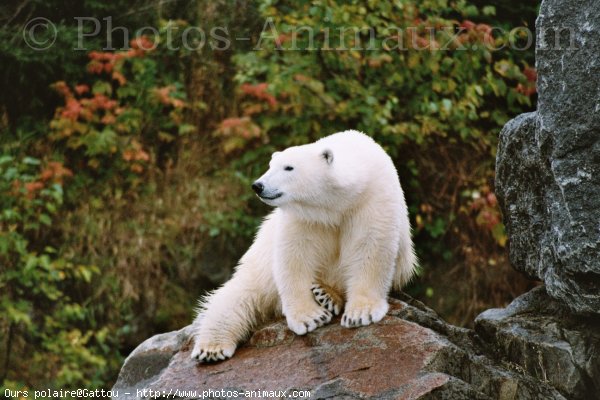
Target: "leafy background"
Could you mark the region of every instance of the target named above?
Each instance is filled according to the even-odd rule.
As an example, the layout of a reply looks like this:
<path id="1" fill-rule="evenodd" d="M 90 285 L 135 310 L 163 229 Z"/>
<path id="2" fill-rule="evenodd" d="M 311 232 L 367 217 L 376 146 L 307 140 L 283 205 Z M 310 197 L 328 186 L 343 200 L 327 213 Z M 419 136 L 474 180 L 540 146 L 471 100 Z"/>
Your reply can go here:
<path id="1" fill-rule="evenodd" d="M 420 276 L 406 290 L 455 324 L 467 326 L 482 309 L 503 305 L 534 284 L 512 270 L 505 253 L 506 237 L 494 192 L 494 160 L 498 132 L 509 118 L 536 107 L 533 49 L 510 49 L 510 39 L 521 48 L 528 38 L 507 34 L 513 27 L 533 27 L 538 2 L 442 0 L 412 1 L 206 1 L 110 4 L 98 1 L 51 1 L 31 0 L 0 7 L 0 300 L 0 389 L 71 388 L 110 388 L 126 355 L 140 342 L 155 333 L 181 328 L 192 321 L 195 301 L 201 294 L 226 280 L 269 209 L 253 197 L 248 185 L 265 170 L 270 153 L 352 127 L 367 132 L 386 148 L 395 161 L 407 197 L 421 268 Z M 50 19 L 58 29 L 57 42 L 47 51 L 35 51 L 25 44 L 22 33 L 27 21 L 40 16 Z M 249 41 L 231 41 L 227 50 L 210 48 L 224 44 L 209 37 L 192 37 L 195 49 L 185 49 L 183 32 L 193 25 L 205 30 L 226 26 L 229 38 L 248 37 Z M 78 51 L 77 16 L 94 16 L 102 22 L 100 34 L 85 37 L 86 51 Z M 366 31 L 326 37 L 344 27 L 373 27 L 373 37 Z M 143 26 L 157 27 L 158 34 L 135 34 Z M 442 51 L 453 35 L 440 27 L 462 32 Z M 312 29 L 314 36 L 297 29 L 301 26 Z M 311 50 L 283 51 L 293 46 Z M 115 50 L 106 50 L 109 38 Z"/>

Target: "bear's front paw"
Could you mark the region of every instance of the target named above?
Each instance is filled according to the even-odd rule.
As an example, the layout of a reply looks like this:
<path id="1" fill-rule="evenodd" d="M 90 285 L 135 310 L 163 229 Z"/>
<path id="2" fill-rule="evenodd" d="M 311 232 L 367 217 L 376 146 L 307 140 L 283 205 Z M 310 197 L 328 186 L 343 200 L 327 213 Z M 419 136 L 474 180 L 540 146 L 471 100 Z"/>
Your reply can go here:
<path id="1" fill-rule="evenodd" d="M 332 289 L 323 285 L 317 284 L 316 283 L 311 286 L 311 290 L 313 294 L 315 299 L 319 304 L 319 305 L 332 313 L 336 316 L 340 314 L 343 305 L 343 301 L 339 295 Z"/>
<path id="2" fill-rule="evenodd" d="M 191 353 L 191 358 L 198 362 L 212 362 L 221 361 L 232 357 L 235 351 L 236 347 L 235 345 L 227 345 L 220 343 L 213 343 L 197 340 Z"/>
<path id="3" fill-rule="evenodd" d="M 286 316 L 288 326 L 290 330 L 299 335 L 303 335 L 314 330 L 319 327 L 324 325 L 330 322 L 332 318 L 332 312 L 320 307 L 315 304 L 315 305 L 308 310 L 299 311 L 297 312 L 288 310 L 285 314 Z"/>
<path id="4" fill-rule="evenodd" d="M 366 298 L 361 299 L 350 302 L 346 305 L 346 309 L 342 317 L 341 325 L 348 328 L 368 325 L 372 323 L 379 322 L 387 313 L 389 306 L 385 299 L 374 300 Z"/>

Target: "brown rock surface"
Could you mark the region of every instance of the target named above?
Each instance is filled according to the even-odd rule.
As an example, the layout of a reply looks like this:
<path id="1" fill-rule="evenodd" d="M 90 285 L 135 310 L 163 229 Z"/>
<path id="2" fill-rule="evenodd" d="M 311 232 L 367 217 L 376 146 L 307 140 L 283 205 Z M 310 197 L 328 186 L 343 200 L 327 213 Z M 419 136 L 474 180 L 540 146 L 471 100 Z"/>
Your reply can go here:
<path id="1" fill-rule="evenodd" d="M 409 399 L 532 399 L 536 398 L 561 399 L 560 394 L 548 386 L 512 371 L 500 368 L 478 350 L 471 331 L 454 327 L 445 323 L 430 310 L 409 298 L 407 302 L 392 299 L 389 315 L 381 323 L 355 329 L 341 328 L 338 320 L 305 336 L 297 336 L 288 330 L 284 321 L 275 322 L 257 331 L 248 342 L 239 349 L 231 360 L 213 364 L 196 364 L 190 357 L 192 340 L 190 336 L 191 327 L 152 338 L 145 342 L 128 357 L 113 390 L 119 390 L 119 399 L 162 396 L 195 399 L 208 394 L 215 398 L 234 398 L 236 389 L 240 398 L 242 391 L 287 391 L 287 397 L 295 391 L 310 391 L 310 399 L 337 398 Z M 307 394 L 297 393 L 299 398 L 308 398 Z"/>

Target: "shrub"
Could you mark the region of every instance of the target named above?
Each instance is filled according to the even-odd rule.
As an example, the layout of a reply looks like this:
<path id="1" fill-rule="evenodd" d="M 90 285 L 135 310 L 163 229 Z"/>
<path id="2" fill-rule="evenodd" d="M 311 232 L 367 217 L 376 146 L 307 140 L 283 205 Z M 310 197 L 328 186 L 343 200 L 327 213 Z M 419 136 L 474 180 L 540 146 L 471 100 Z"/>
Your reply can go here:
<path id="1" fill-rule="evenodd" d="M 111 353 L 106 347 L 110 342 L 106 328 L 97 329 L 89 324 L 92 315 L 87 307 L 88 299 L 81 295 L 99 272 L 98 267 L 78 263 L 74 258 L 61 256 L 54 245 L 41 245 L 52 242 L 49 232 L 63 205 L 63 182 L 72 176 L 72 172 L 59 161 L 43 162 L 30 156 L 19 159 L 5 155 L 0 158 L 0 223 L 0 326 L 7 335 L 2 344 L 5 365 L 12 371 L 28 370 L 32 379 L 52 379 L 57 386 L 74 386 L 86 383 L 100 384 L 109 366 L 105 358 Z"/>
<path id="2" fill-rule="evenodd" d="M 113 377 L 122 359 L 119 353 L 123 337 L 131 329 L 127 322 L 132 319 L 131 294 L 127 294 L 110 264 L 91 253 L 95 250 L 92 246 L 73 247 L 73 215 L 82 216 L 78 210 L 103 203 L 113 203 L 122 196 L 131 200 L 150 190 L 151 177 L 167 165 L 172 165 L 178 139 L 195 131 L 183 118 L 188 106 L 179 70 L 170 64 L 162 65 L 163 48 L 151 46 L 150 38 L 140 37 L 132 40 L 130 50 L 119 52 L 90 52 L 86 81 L 73 84 L 60 81 L 51 86 L 65 102 L 56 109 L 46 140 L 37 141 L 30 151 L 43 157 L 9 155 L 11 146 L 6 146 L 0 160 L 0 278 L 0 331 L 4 333 L 0 348 L 4 363 L 1 372 L 5 387 L 20 389 L 26 384 L 57 388 L 101 388 Z M 74 236 L 90 234 L 81 224 Z M 17 154 L 26 151 L 17 147 Z"/>

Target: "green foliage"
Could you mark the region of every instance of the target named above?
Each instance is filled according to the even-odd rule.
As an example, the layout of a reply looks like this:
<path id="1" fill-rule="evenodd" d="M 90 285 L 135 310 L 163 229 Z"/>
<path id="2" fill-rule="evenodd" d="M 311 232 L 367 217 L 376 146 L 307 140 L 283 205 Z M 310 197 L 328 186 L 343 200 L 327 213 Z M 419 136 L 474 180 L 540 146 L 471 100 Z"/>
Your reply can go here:
<path id="1" fill-rule="evenodd" d="M 150 42 L 161 38 L 138 37 L 132 40 L 130 50 L 118 52 L 91 51 L 81 83 L 55 82 L 52 87 L 63 99 L 64 103 L 56 108 L 54 118 L 49 122 L 46 140 L 36 142 L 35 150 L 43 157 L 9 155 L 26 151 L 19 142 L 8 142 L 0 159 L 0 265 L 0 353 L 3 367 L 0 371 L 5 386 L 20 389 L 30 384 L 58 388 L 103 387 L 114 374 L 122 359 L 118 351 L 122 337 L 128 333 L 128 322 L 132 319 L 131 298 L 123 297 L 115 273 L 99 257 L 90 263 L 94 257 L 70 246 L 70 228 L 61 222 L 65 218 L 71 218 L 72 211 L 89 203 L 96 207 L 124 196 L 130 199 L 152 190 L 147 179 L 162 166 L 172 165 L 177 141 L 195 133 L 196 129 L 185 122 L 185 112 L 189 109 L 181 73 L 186 54 L 181 54 L 169 63 L 162 63 L 165 49 Z M 165 34 L 166 23 L 160 33 Z"/>
<path id="2" fill-rule="evenodd" d="M 63 179 L 73 174 L 59 162 L 42 163 L 39 159 L 28 157 L 17 159 L 8 155 L 0 156 L 0 207 L 3 211 L 0 218 L 0 327 L 8 334 L 2 347 L 8 367 L 12 369 L 28 368 L 26 362 L 34 362 L 33 372 L 43 377 L 52 378 L 57 386 L 74 386 L 91 383 L 98 385 L 107 368 L 105 357 L 111 353 L 100 348 L 109 344 L 105 332 L 88 329 L 82 330 L 82 322 L 90 318 L 86 305 L 88 300 L 73 296 L 77 289 L 89 285 L 100 271 L 94 265 L 84 265 L 58 255 L 56 248 L 49 246 L 39 247 L 63 205 Z M 23 352 L 30 352 L 28 360 L 19 359 Z M 16 339 L 21 337 L 28 338 L 26 343 Z M 47 374 L 54 369 L 58 370 L 51 377 Z M 90 343 L 96 343 L 91 349 Z"/>

